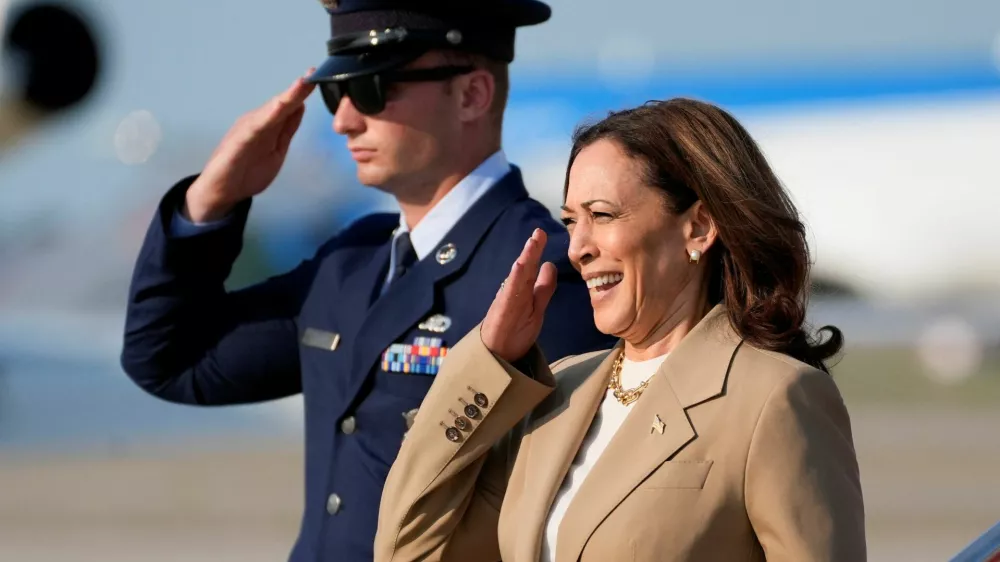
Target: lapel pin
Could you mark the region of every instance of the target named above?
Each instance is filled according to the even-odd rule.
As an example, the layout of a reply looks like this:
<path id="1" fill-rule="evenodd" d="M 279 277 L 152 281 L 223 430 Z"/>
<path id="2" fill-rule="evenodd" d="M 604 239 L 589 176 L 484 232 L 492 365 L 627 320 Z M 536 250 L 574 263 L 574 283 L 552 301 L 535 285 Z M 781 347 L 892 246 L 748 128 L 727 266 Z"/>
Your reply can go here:
<path id="1" fill-rule="evenodd" d="M 665 428 L 665 424 L 658 415 L 655 415 L 652 425 L 650 433 L 656 432 L 663 435 Z"/>
<path id="2" fill-rule="evenodd" d="M 452 326 L 452 320 L 448 317 L 441 314 L 435 314 L 419 324 L 417 329 L 428 331 L 435 333 L 444 333 Z"/>
<path id="3" fill-rule="evenodd" d="M 443 246 L 437 251 L 436 256 L 437 261 L 442 265 L 446 265 L 452 261 L 457 257 L 457 249 L 455 245 L 451 243 L 448 243 Z"/>

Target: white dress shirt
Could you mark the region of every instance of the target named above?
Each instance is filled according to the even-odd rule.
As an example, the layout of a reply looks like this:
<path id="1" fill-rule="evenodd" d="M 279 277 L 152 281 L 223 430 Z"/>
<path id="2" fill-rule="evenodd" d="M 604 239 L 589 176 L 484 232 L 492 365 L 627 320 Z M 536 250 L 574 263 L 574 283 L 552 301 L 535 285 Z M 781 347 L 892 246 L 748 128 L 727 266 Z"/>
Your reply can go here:
<path id="1" fill-rule="evenodd" d="M 610 442 L 635 403 L 625 406 L 616 399 L 612 391 L 608 390 L 577 453 L 555 498 L 546 523 L 541 551 L 540 562 L 552 562 L 555 558 L 558 531 L 562 520 L 573 499 L 587 476 Z M 625 359 L 622 366 L 621 383 L 623 388 L 631 389 L 653 376 L 666 358 L 667 354 L 647 360 L 635 362 Z"/>
<path id="2" fill-rule="evenodd" d="M 390 255 L 390 266 L 382 292 L 388 287 L 388 280 L 392 279 L 396 261 L 396 238 L 403 233 L 409 232 L 411 241 L 418 260 L 422 260 L 437 248 L 447 234 L 473 205 L 494 185 L 510 172 L 511 167 L 502 149 L 489 157 L 464 178 L 435 205 L 414 228 L 411 232 L 404 215 L 401 211 L 399 226 L 393 237 Z"/>

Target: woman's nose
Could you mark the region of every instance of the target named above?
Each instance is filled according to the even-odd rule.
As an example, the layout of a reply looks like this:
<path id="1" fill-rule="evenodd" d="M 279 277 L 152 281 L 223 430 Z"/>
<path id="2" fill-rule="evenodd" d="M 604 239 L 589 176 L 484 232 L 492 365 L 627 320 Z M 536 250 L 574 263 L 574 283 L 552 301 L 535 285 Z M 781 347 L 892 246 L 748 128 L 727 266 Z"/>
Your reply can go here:
<path id="1" fill-rule="evenodd" d="M 586 265 L 595 259 L 597 254 L 596 248 L 593 243 L 589 228 L 584 225 L 577 225 L 570 234 L 570 241 L 568 253 L 568 257 L 577 268 Z"/>

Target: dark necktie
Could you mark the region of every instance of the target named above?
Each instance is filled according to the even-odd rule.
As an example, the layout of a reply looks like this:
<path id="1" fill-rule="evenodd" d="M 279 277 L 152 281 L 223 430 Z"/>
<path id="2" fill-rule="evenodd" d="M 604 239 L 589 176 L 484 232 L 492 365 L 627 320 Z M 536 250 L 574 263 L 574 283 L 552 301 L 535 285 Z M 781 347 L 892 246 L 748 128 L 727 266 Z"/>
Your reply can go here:
<path id="1" fill-rule="evenodd" d="M 412 245 L 409 233 L 405 232 L 397 236 L 394 241 L 394 261 L 395 259 L 393 274 L 390 284 L 401 278 L 418 260 L 416 253 Z"/>

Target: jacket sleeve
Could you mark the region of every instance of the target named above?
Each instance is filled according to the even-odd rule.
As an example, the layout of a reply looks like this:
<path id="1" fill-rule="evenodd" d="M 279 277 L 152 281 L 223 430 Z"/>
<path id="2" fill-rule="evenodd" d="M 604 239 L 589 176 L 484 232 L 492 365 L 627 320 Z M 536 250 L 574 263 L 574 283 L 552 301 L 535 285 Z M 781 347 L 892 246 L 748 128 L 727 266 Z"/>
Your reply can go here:
<path id="1" fill-rule="evenodd" d="M 482 342 L 478 325 L 453 348 L 421 406 L 389 473 L 381 500 L 374 558 L 376 562 L 399 562 L 441 560 L 490 562 L 500 560 L 497 531 L 499 513 L 506 487 L 508 462 L 518 439 L 512 429 L 552 391 L 552 376 L 537 346 L 521 364 L 533 376 L 527 376 L 510 364 L 495 357 Z M 464 416 L 472 422 L 466 430 L 456 428 L 456 415 Z M 474 404 L 480 413 L 469 417 L 464 410 Z"/>
<path id="2" fill-rule="evenodd" d="M 202 405 L 249 403 L 288 396 L 301 391 L 296 317 L 315 272 L 319 254 L 290 272 L 239 291 L 228 292 L 223 286 L 242 247 L 243 230 L 250 208 L 250 200 L 238 206 L 224 224 L 182 236 L 172 235 L 171 222 L 194 178 L 181 181 L 166 194 L 148 230 L 133 272 L 128 298 L 121 363 L 124 370 L 137 385 L 153 395 L 172 402 Z"/>
<path id="3" fill-rule="evenodd" d="M 769 562 L 789 562 L 807 560 L 818 562 L 865 562 L 866 556 L 864 510 L 859 471 L 848 413 L 833 379 L 826 373 L 810 369 L 782 379 L 773 389 L 762 410 L 749 448 L 745 486 L 747 511 L 752 525 Z"/>

